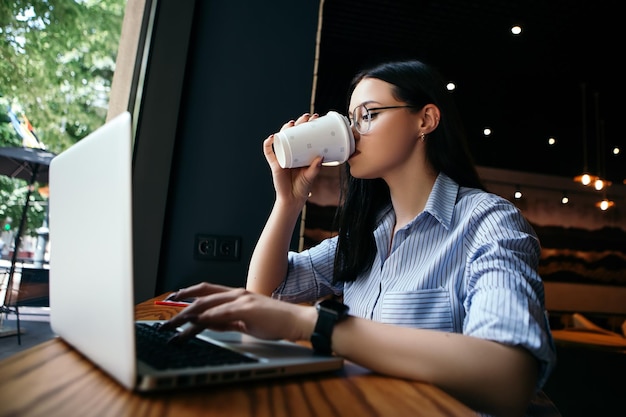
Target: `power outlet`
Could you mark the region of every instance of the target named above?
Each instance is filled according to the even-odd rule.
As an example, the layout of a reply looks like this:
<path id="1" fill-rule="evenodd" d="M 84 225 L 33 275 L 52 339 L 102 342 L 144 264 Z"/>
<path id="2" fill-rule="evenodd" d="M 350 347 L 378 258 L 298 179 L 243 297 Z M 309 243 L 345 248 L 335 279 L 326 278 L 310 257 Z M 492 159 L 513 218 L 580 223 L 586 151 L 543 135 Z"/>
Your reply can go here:
<path id="1" fill-rule="evenodd" d="M 206 260 L 229 261 L 238 261 L 240 256 L 241 237 L 235 236 L 207 235 L 197 235 L 195 238 L 194 255 L 197 259 Z"/>

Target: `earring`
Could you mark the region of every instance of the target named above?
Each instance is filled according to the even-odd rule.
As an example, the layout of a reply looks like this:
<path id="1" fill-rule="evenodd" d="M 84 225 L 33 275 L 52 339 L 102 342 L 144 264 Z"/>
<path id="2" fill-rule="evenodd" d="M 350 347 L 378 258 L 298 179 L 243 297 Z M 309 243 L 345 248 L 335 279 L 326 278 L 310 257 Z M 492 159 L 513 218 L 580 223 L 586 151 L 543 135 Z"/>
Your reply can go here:
<path id="1" fill-rule="evenodd" d="M 423 131 L 420 135 L 420 141 L 424 142 L 425 140 L 425 134 Z"/>

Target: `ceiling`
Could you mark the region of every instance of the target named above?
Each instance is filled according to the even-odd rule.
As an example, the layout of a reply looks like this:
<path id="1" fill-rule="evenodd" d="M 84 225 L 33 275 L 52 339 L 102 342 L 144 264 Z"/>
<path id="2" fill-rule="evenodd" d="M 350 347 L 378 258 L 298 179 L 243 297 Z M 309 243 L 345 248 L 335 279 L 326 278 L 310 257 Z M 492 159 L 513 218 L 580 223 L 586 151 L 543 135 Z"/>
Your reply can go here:
<path id="1" fill-rule="evenodd" d="M 370 0 L 324 0 L 315 108 L 319 113 L 334 109 L 345 112 L 347 88 L 352 76 L 361 68 L 390 59 L 417 58 L 437 67 L 444 76 L 457 85 L 454 95 L 464 120 L 473 156 L 478 165 L 490 167 L 569 177 L 579 175 L 586 164 L 591 173 L 621 184 L 626 177 L 626 133 L 620 124 L 626 114 L 624 77 L 626 73 L 618 60 L 623 59 L 626 37 L 623 31 L 623 18 L 616 0 L 523 0 L 391 0 L 386 2 Z M 521 24 L 523 32 L 514 37 L 509 30 L 513 24 Z M 482 134 L 484 127 L 492 128 L 493 134 L 488 138 Z M 556 138 L 556 145 L 548 145 L 548 137 Z M 621 147 L 621 153 L 615 156 L 612 149 Z"/>

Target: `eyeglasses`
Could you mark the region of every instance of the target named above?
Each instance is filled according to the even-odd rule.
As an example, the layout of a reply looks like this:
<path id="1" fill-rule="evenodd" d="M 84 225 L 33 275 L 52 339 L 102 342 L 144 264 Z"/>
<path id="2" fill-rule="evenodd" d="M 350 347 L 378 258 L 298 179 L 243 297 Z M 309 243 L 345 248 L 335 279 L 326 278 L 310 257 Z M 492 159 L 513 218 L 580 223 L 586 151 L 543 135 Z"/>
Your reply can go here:
<path id="1" fill-rule="evenodd" d="M 372 120 L 376 118 L 379 112 L 383 110 L 405 108 L 415 108 L 418 106 L 408 105 L 403 105 L 391 106 L 368 108 L 363 103 L 354 109 L 352 113 L 352 124 L 355 128 L 359 134 L 364 134 L 368 133 L 371 129 L 371 124 Z"/>

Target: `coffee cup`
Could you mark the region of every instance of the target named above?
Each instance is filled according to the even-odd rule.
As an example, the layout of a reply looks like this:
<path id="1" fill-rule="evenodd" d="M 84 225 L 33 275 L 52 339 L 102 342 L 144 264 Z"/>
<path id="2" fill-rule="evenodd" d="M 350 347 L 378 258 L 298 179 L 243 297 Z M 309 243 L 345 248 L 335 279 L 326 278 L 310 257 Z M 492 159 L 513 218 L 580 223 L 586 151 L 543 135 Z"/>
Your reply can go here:
<path id="1" fill-rule="evenodd" d="M 335 165 L 346 162 L 355 149 L 354 138 L 348 118 L 334 111 L 329 111 L 326 115 L 284 130 L 274 135 L 274 151 L 281 168 L 293 168 L 305 166 L 309 166 L 316 157 L 323 156 L 323 165 Z"/>

